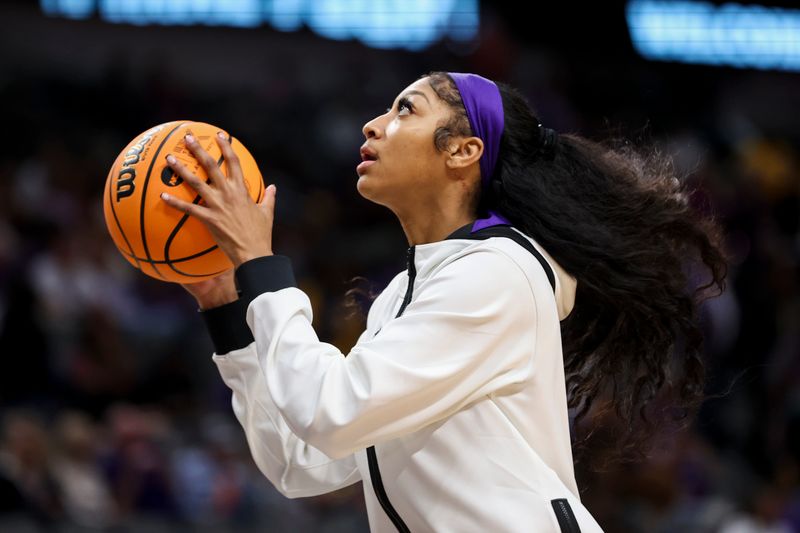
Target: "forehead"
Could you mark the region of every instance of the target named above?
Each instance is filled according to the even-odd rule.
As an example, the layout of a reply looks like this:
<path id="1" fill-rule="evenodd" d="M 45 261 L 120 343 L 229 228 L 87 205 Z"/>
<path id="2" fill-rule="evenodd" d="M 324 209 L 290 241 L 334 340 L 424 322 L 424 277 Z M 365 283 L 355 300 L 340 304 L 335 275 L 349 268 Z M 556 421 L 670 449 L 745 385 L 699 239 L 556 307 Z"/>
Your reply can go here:
<path id="1" fill-rule="evenodd" d="M 415 81 L 406 87 L 398 94 L 397 98 L 406 95 L 416 103 L 428 104 L 431 109 L 437 113 L 448 112 L 447 104 L 441 100 L 431 86 L 429 77 L 425 77 Z M 410 91 L 422 92 L 425 96 L 425 98 L 415 93 Z"/>
<path id="2" fill-rule="evenodd" d="M 405 92 L 409 90 L 416 90 L 421 91 L 432 94 L 434 94 L 431 88 L 428 76 L 416 80 L 405 88 L 402 92 Z"/>
<path id="3" fill-rule="evenodd" d="M 430 103 L 433 104 L 439 99 L 431 87 L 427 77 L 416 81 L 405 88 L 399 93 L 398 97 L 404 95 L 410 91 L 415 91 L 422 92 L 427 98 Z"/>

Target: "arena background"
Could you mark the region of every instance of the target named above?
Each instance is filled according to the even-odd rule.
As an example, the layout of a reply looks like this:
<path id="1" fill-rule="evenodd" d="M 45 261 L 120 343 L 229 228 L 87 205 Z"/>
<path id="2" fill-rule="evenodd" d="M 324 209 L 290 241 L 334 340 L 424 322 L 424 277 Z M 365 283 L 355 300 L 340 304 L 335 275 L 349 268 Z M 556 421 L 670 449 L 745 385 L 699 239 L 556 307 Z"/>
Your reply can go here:
<path id="1" fill-rule="evenodd" d="M 482 2 L 354 2 L 339 22 L 360 31 L 377 20 L 366 15 L 382 8 L 390 21 L 450 9 L 456 16 L 453 32 L 424 45 L 327 38 L 301 21 L 295 31 L 279 31 L 267 22 L 242 26 L 183 24 L 169 17 L 146 24 L 107 20 L 102 13 L 114 1 L 4 2 L 0 7 L 0 370 L 0 531 L 248 531 L 351 532 L 368 531 L 360 484 L 316 499 L 287 500 L 256 470 L 229 405 L 230 397 L 211 361 L 211 345 L 192 299 L 181 288 L 150 279 L 131 268 L 115 249 L 102 222 L 101 193 L 110 164 L 129 140 L 152 125 L 180 118 L 225 126 L 253 152 L 267 181 L 279 185 L 274 251 L 292 257 L 300 285 L 312 298 L 318 334 L 347 353 L 363 326 L 363 316 L 349 316 L 343 293 L 355 285 L 378 292 L 403 265 L 406 241 L 391 212 L 362 200 L 354 189 L 362 124 L 388 107 L 400 89 L 430 70 L 472 71 L 519 86 L 540 111 L 546 126 L 599 139 L 618 134 L 672 153 L 679 173 L 699 188 L 692 201 L 724 223 L 731 260 L 728 292 L 703 306 L 709 399 L 688 432 L 665 431 L 647 461 L 594 473 L 580 462 L 576 468 L 584 502 L 608 532 L 800 532 L 800 366 L 799 203 L 800 27 L 794 1 L 768 11 L 783 21 L 786 61 L 767 69 L 757 53 L 739 65 L 722 57 L 719 65 L 644 59 L 632 42 L 624 2 L 561 1 L 520 11 L 519 5 Z M 134 12 L 196 3 L 131 1 L 121 3 Z M 345 5 L 341 2 L 275 2 L 263 6 L 300 5 L 307 15 L 322 5 Z M 204 2 L 220 15 L 220 2 Z M 721 3 L 705 2 L 704 9 L 722 8 Z M 470 38 L 470 20 L 479 24 Z"/>

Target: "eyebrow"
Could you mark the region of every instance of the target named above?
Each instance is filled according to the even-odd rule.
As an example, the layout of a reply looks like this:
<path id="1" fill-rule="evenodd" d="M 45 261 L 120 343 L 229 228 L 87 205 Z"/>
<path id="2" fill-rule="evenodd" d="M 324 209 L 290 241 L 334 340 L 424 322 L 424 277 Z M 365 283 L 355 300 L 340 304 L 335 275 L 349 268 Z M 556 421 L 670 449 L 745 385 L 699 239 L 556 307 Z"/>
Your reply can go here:
<path id="1" fill-rule="evenodd" d="M 410 95 L 419 95 L 423 97 L 428 103 L 430 106 L 430 102 L 426 94 L 420 91 L 416 90 L 410 90 L 400 96 L 402 97 L 406 97 Z"/>

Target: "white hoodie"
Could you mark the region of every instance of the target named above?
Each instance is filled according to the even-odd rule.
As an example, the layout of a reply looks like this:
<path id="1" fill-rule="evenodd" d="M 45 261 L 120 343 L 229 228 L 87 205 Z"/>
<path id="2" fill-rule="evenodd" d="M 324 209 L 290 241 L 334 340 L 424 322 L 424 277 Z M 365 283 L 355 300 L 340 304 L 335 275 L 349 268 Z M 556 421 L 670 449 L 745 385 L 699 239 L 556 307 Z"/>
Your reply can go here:
<path id="1" fill-rule="evenodd" d="M 364 332 L 348 355 L 319 340 L 312 326 L 312 309 L 307 295 L 295 286 L 288 259 L 279 255 L 256 259 L 240 266 L 236 274 L 242 296 L 238 302 L 204 312 L 217 351 L 213 358 L 225 382 L 233 391 L 233 409 L 246 434 L 254 460 L 266 477 L 287 497 L 311 496 L 329 492 L 362 480 L 371 532 L 593 532 L 602 530 L 581 503 L 573 471 L 559 321 L 568 315 L 574 304 L 576 282 L 532 239 L 525 237 L 543 257 L 544 265 L 514 239 L 503 237 L 475 237 L 467 225 L 443 241 L 409 247 L 409 271 L 398 274 L 372 303 Z M 544 267 L 553 269 L 555 292 Z"/>

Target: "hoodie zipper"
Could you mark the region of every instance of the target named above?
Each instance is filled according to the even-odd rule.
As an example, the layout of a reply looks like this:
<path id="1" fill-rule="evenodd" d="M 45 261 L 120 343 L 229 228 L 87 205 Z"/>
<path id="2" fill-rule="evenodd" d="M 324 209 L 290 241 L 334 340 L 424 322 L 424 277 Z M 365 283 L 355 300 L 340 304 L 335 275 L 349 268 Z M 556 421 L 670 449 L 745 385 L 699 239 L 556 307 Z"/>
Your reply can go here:
<path id="1" fill-rule="evenodd" d="M 527 250 L 538 260 L 545 272 L 552 288 L 555 293 L 555 275 L 551 268 L 544 258 L 526 238 L 509 227 L 505 226 L 488 227 L 476 232 L 469 231 L 472 225 L 466 225 L 448 238 L 474 239 L 480 240 L 492 237 L 505 237 L 510 238 Z M 400 533 L 410 533 L 409 529 L 389 500 L 382 481 L 374 445 L 367 449 L 368 463 L 371 481 L 375 495 L 386 514 Z M 569 505 L 565 500 L 551 500 L 562 531 L 579 533 L 580 529 Z M 415 254 L 415 249 L 412 245 L 407 251 L 408 286 L 401 306 L 395 318 L 400 317 L 411 301 L 416 271 L 414 260 Z"/>
<path id="2" fill-rule="evenodd" d="M 381 506 L 388 517 L 400 533 L 410 533 L 409 529 L 389 500 L 383 484 L 377 460 L 376 452 L 374 446 L 367 447 L 367 454 L 370 476 L 374 492 Z M 413 286 L 416 275 L 416 271 L 414 262 L 415 250 L 414 245 L 407 249 L 408 286 L 401 306 L 395 318 L 400 317 L 411 300 L 413 291 Z"/>

